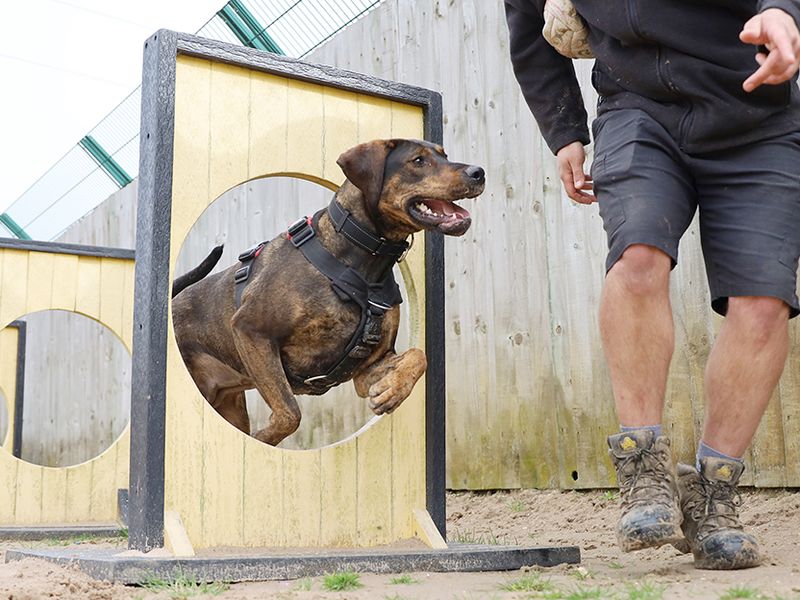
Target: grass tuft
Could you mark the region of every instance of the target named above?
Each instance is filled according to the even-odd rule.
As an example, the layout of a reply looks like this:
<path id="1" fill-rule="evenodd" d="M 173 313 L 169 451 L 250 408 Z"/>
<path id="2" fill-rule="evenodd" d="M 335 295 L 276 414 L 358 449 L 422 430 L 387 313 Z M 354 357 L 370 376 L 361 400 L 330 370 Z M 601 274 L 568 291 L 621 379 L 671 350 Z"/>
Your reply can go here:
<path id="1" fill-rule="evenodd" d="M 419 583 L 418 580 L 413 579 L 410 575 L 404 574 L 399 576 L 391 578 L 389 583 L 393 585 L 403 585 L 414 584 Z"/>
<path id="2" fill-rule="evenodd" d="M 313 578 L 307 577 L 296 581 L 292 587 L 292 591 L 311 591 L 313 586 Z"/>
<path id="3" fill-rule="evenodd" d="M 533 573 L 508 582 L 500 586 L 502 590 L 512 592 L 539 592 L 552 591 L 555 589 L 552 583 L 548 580 L 542 580 L 539 573 Z"/>
<path id="4" fill-rule="evenodd" d="M 653 582 L 646 581 L 628 585 L 626 589 L 626 600 L 662 600 L 666 587 L 666 586 L 653 583 Z"/>
<path id="5" fill-rule="evenodd" d="M 343 572 L 336 572 L 331 574 L 325 575 L 323 583 L 323 589 L 330 591 L 345 591 L 359 588 L 364 586 L 359 579 L 360 577 L 358 573 L 348 571 Z"/>
<path id="6" fill-rule="evenodd" d="M 199 582 L 192 577 L 182 575 L 178 575 L 174 579 L 168 580 L 152 577 L 147 578 L 139 585 L 154 593 L 167 593 L 172 600 L 183 600 L 190 597 L 205 595 L 218 595 L 223 593 L 229 589 L 229 584 L 220 582 Z"/>

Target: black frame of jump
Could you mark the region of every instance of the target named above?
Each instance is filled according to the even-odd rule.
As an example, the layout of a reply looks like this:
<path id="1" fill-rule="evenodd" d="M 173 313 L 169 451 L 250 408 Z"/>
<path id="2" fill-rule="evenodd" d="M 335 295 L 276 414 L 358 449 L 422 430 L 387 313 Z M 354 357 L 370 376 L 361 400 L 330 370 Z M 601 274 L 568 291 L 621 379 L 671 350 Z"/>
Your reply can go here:
<path id="1" fill-rule="evenodd" d="M 176 71 L 177 55 L 187 55 L 418 106 L 423 110 L 425 140 L 442 144 L 442 99 L 439 93 L 336 68 L 313 64 L 260 51 L 161 29 L 145 42 L 143 71 L 136 251 L 134 325 L 133 339 L 129 520 L 129 548 L 145 552 L 163 546 L 165 470 L 166 384 L 167 335 L 169 324 L 168 304 L 170 285 L 169 268 Z M 426 503 L 428 511 L 442 536 L 446 539 L 445 509 L 445 391 L 444 276 L 444 243 L 442 233 L 425 233 L 425 325 L 428 366 L 426 374 Z"/>

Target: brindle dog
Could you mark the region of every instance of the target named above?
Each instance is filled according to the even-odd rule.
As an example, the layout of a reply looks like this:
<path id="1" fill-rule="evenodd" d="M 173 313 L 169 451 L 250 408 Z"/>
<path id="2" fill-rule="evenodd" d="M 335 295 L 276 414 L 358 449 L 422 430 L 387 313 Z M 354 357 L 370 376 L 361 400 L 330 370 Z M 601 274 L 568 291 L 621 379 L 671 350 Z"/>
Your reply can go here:
<path id="1" fill-rule="evenodd" d="M 273 446 L 297 430 L 302 417 L 294 394 L 314 393 L 307 385 L 290 383 L 285 373 L 325 373 L 339 360 L 359 323 L 361 309 L 352 302 L 342 302 L 326 279 L 283 234 L 272 240 L 252 264 L 250 277 L 237 310 L 234 297 L 234 274 L 239 264 L 206 278 L 221 254 L 218 247 L 202 264 L 173 282 L 173 323 L 180 352 L 199 390 L 220 415 L 242 431 L 251 434 L 244 391 L 255 387 L 272 410 L 268 425 L 253 436 Z M 390 241 L 401 241 L 424 229 L 460 236 L 471 226 L 470 214 L 452 201 L 479 196 L 485 187 L 484 171 L 480 167 L 449 162 L 442 148 L 426 141 L 378 140 L 356 146 L 342 154 L 337 161 L 347 179 L 336 193 L 337 200 L 357 221 Z M 381 342 L 355 371 L 352 378 L 359 396 L 367 399 L 375 414 L 391 413 L 408 395 L 427 367 L 424 352 L 414 347 L 399 355 L 394 350 L 399 318 L 399 306 L 394 306 L 383 318 Z M 367 281 L 373 281 L 386 267 L 386 257 L 372 256 L 336 231 L 327 213 L 323 213 L 316 226 L 319 242 L 340 261 L 357 269 Z"/>

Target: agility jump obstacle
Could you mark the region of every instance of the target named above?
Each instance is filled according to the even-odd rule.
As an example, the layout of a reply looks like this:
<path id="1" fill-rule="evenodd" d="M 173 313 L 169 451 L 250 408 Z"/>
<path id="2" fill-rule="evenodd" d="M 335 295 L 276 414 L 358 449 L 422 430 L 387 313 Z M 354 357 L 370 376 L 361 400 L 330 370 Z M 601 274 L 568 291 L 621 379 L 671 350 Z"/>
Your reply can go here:
<path id="1" fill-rule="evenodd" d="M 118 534 L 118 490 L 128 487 L 129 433 L 127 428 L 113 444 L 97 457 L 77 465 L 63 468 L 44 467 L 20 460 L 22 379 L 24 375 L 24 323 L 14 320 L 32 312 L 55 309 L 77 312 L 100 322 L 116 334 L 130 352 L 132 342 L 134 254 L 131 250 L 56 243 L 0 239 L 0 322 L 11 324 L 0 333 L 0 385 L 9 408 L 10 431 L 0 455 L 0 537 L 28 538 L 55 537 L 77 533 Z"/>
<path id="2" fill-rule="evenodd" d="M 429 360 L 425 379 L 393 414 L 375 418 L 348 439 L 324 448 L 296 451 L 273 448 L 241 433 L 219 416 L 198 392 L 179 354 L 171 323 L 170 288 L 180 247 L 200 214 L 225 191 L 252 179 L 280 175 L 308 179 L 334 190 L 344 181 L 335 159 L 349 147 L 377 138 L 420 138 L 442 143 L 442 97 L 428 90 L 164 30 L 147 40 L 144 57 L 133 345 L 129 534 L 130 549 L 145 552 L 164 546 L 183 558 L 216 547 L 236 547 L 244 553 L 234 557 L 156 559 L 81 552 L 12 552 L 10 558 L 35 555 L 63 562 L 73 561 L 94 576 L 134 583 L 147 573 L 168 576 L 178 569 L 197 578 L 233 580 L 301 577 L 339 568 L 385 572 L 409 570 L 492 570 L 580 561 L 578 548 L 447 547 L 445 525 L 444 242 L 441 234 L 429 234 L 408 255 L 401 268 L 406 290 L 402 310 L 409 311 L 411 344 L 424 349 Z M 420 538 L 432 549 L 391 553 L 368 549 L 412 538 Z M 352 549 L 299 555 L 279 548 Z M 255 553 L 255 548 L 272 548 L 271 554 Z"/>

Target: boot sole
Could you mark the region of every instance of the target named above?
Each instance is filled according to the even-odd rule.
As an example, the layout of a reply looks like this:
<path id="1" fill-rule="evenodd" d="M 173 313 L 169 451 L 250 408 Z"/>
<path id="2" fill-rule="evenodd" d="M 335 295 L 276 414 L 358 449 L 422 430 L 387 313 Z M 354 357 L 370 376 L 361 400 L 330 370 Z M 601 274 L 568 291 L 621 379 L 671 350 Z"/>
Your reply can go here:
<path id="1" fill-rule="evenodd" d="M 651 534 L 634 538 L 618 536 L 618 542 L 620 547 L 623 552 L 632 552 L 649 548 L 657 548 L 669 544 L 682 546 L 682 543 L 685 543 L 685 539 L 680 529 L 671 528 L 663 531 L 648 532 Z"/>

